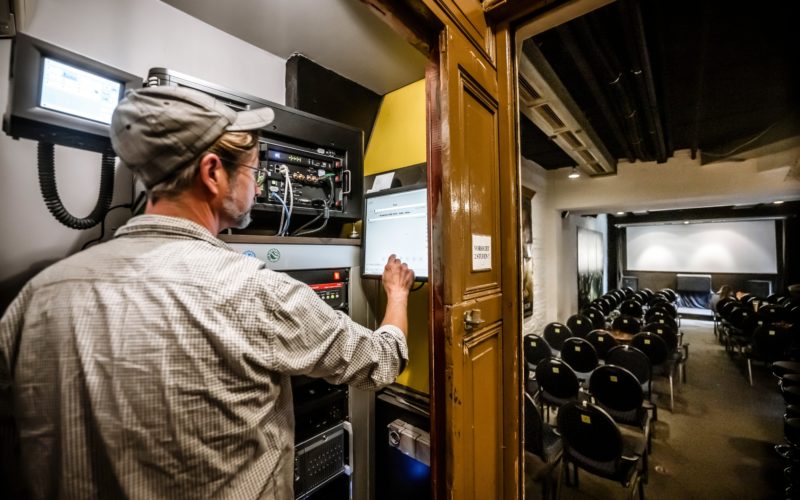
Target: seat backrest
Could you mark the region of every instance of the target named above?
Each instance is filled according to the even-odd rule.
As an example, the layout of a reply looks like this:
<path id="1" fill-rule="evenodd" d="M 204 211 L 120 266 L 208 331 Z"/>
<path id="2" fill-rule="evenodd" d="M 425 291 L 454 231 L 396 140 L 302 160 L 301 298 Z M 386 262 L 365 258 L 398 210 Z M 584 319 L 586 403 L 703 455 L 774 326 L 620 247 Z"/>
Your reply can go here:
<path id="1" fill-rule="evenodd" d="M 730 297 L 724 297 L 719 299 L 714 307 L 714 311 L 718 314 L 721 314 L 722 309 L 725 304 L 733 302 L 736 302 L 736 298 L 728 296 Z"/>
<path id="2" fill-rule="evenodd" d="M 534 368 L 541 360 L 552 356 L 552 351 L 546 340 L 537 334 L 528 334 L 523 337 L 524 360 Z"/>
<path id="3" fill-rule="evenodd" d="M 768 304 L 759 308 L 758 312 L 758 316 L 766 322 L 780 322 L 788 319 L 788 311 L 784 306 L 773 304 Z"/>
<path id="4" fill-rule="evenodd" d="M 751 334 L 755 328 L 756 314 L 749 305 L 744 305 L 742 306 L 733 308 L 728 317 L 730 324 L 745 334 Z"/>
<path id="5" fill-rule="evenodd" d="M 569 337 L 573 336 L 571 330 L 564 324 L 556 322 L 552 322 L 545 326 L 543 335 L 552 349 L 560 350 L 563 343 Z"/>
<path id="6" fill-rule="evenodd" d="M 540 412 L 533 399 L 529 394 L 525 393 L 524 414 L 524 427 L 525 437 L 524 446 L 525 450 L 536 455 L 545 460 L 543 441 L 543 420 Z"/>
<path id="7" fill-rule="evenodd" d="M 668 352 L 671 353 L 677 349 L 679 340 L 676 330 L 669 325 L 658 323 L 648 323 L 643 329 L 643 331 L 651 332 L 661 337 L 666 343 Z"/>
<path id="8" fill-rule="evenodd" d="M 585 460 L 606 463 L 618 463 L 622 454 L 622 440 L 620 432 L 612 418 L 599 406 L 586 402 L 570 402 L 560 408 L 557 417 L 557 426 L 566 450 L 572 460 L 581 464 Z"/>
<path id="9" fill-rule="evenodd" d="M 622 315 L 614 319 L 612 323 L 612 329 L 620 331 L 625 333 L 634 334 L 641 331 L 641 321 L 634 317 L 626 315 Z"/>
<path id="10" fill-rule="evenodd" d="M 593 329 L 593 325 L 591 319 L 581 314 L 574 314 L 567 319 L 567 324 L 573 336 L 583 338 Z"/>
<path id="11" fill-rule="evenodd" d="M 638 381 L 643 384 L 649 381 L 651 376 L 651 365 L 648 357 L 640 350 L 630 345 L 620 345 L 609 350 L 606 356 L 606 364 L 611 364 L 625 368 L 635 375 Z"/>
<path id="12" fill-rule="evenodd" d="M 641 386 L 637 378 L 631 371 L 616 365 L 607 364 L 598 367 L 593 371 L 589 381 L 589 391 L 601 405 L 616 412 L 625 413 L 641 408 L 644 398 Z"/>
<path id="13" fill-rule="evenodd" d="M 752 343 L 753 347 L 752 351 L 752 355 L 757 358 L 769 362 L 784 359 L 792 341 L 790 329 L 784 326 L 773 323 L 767 323 L 755 329 Z"/>
<path id="14" fill-rule="evenodd" d="M 657 313 L 649 319 L 648 319 L 647 323 L 656 323 L 661 324 L 667 326 L 671 328 L 677 332 L 678 330 L 678 325 L 675 319 L 664 315 L 659 315 Z"/>
<path id="15" fill-rule="evenodd" d="M 579 384 L 578 379 L 574 371 L 564 362 L 555 358 L 549 358 L 541 361 L 537 366 L 536 371 L 536 378 L 541 389 L 547 393 L 559 399 L 568 399 L 577 397 L 579 390 Z"/>
<path id="16" fill-rule="evenodd" d="M 674 302 L 676 301 L 678 297 L 677 293 L 673 290 L 669 288 L 665 288 L 658 292 L 663 294 L 668 298 L 670 302 Z"/>
<path id="17" fill-rule="evenodd" d="M 639 332 L 634 336 L 631 342 L 632 346 L 642 351 L 648 358 L 652 366 L 659 365 L 665 361 L 669 353 L 666 342 L 659 336 L 650 332 Z"/>
<path id="18" fill-rule="evenodd" d="M 670 303 L 662 302 L 663 303 L 658 303 L 651 307 L 653 310 L 662 312 L 669 317 L 673 319 L 677 318 L 678 313 L 677 309 L 674 305 Z"/>
<path id="19" fill-rule="evenodd" d="M 625 315 L 630 316 L 636 318 L 640 318 L 643 316 L 643 312 L 642 305 L 634 300 L 629 299 L 622 302 L 619 306 L 619 310 L 621 315 Z"/>
<path id="20" fill-rule="evenodd" d="M 585 339 L 577 337 L 572 337 L 565 340 L 561 350 L 561 359 L 577 372 L 586 373 L 590 372 L 598 365 L 599 361 L 598 355 L 592 344 Z"/>
<path id="21" fill-rule="evenodd" d="M 733 299 L 728 300 L 722 299 L 717 303 L 716 311 L 723 319 L 727 319 L 732 310 L 737 307 L 741 305 L 737 300 Z"/>
<path id="22" fill-rule="evenodd" d="M 597 329 L 592 331 L 587 335 L 586 340 L 591 343 L 600 359 L 605 359 L 608 351 L 612 348 L 618 345 L 618 341 L 607 330 Z"/>
<path id="23" fill-rule="evenodd" d="M 616 304 L 608 297 L 601 297 L 592 301 L 591 304 L 592 306 L 597 308 L 602 311 L 604 315 L 608 315 L 612 311 Z"/>
<path id="24" fill-rule="evenodd" d="M 601 310 L 595 307 L 591 306 L 583 310 L 581 314 L 588 318 L 591 322 L 593 329 L 600 329 L 605 328 L 605 316 Z"/>
<path id="25" fill-rule="evenodd" d="M 636 301 L 637 303 L 641 305 L 645 305 L 648 301 L 650 297 L 649 295 L 642 290 L 638 290 L 631 299 L 632 300 Z"/>
<path id="26" fill-rule="evenodd" d="M 662 292 L 658 292 L 652 296 L 648 302 L 648 306 L 651 307 L 661 303 L 670 303 L 669 298 Z"/>

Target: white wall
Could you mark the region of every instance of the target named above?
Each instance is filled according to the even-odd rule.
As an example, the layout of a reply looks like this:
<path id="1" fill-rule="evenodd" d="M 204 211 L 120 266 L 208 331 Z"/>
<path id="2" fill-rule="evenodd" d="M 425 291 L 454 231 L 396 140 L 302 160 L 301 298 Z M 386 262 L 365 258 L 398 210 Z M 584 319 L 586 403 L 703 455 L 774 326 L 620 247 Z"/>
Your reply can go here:
<path id="1" fill-rule="evenodd" d="M 629 163 L 620 160 L 617 174 L 603 177 L 583 177 L 573 180 L 567 178 L 568 168 L 547 172 L 556 209 L 589 212 L 604 212 L 705 207 L 721 205 L 763 203 L 779 199 L 785 200 L 800 199 L 800 175 L 796 172 L 800 166 L 800 146 L 795 146 L 777 152 L 742 161 L 730 161 L 701 165 L 699 159 L 692 160 L 688 150 L 677 151 L 666 163 L 644 162 Z"/>
<path id="2" fill-rule="evenodd" d="M 533 315 L 523 321 L 523 333 L 540 333 L 546 324 L 553 321 L 566 321 L 568 317 L 578 311 L 577 286 L 577 228 L 581 227 L 599 232 L 603 235 L 603 246 L 607 248 L 607 219 L 605 215 L 594 217 L 584 217 L 573 215 L 562 216 L 562 210 L 556 208 L 558 199 L 554 199 L 548 172 L 533 162 L 522 158 L 522 185 L 536 192 L 532 200 L 533 293 Z M 607 257 L 604 261 L 604 288 L 607 287 Z"/>
<path id="3" fill-rule="evenodd" d="M 255 47 L 209 26 L 158 0 L 37 0 L 23 32 L 144 78 L 151 67 L 164 67 L 227 87 L 283 104 L 285 93 L 285 60 Z M 99 235 L 99 226 L 87 231 L 72 230 L 58 223 L 46 209 L 39 191 L 36 164 L 36 144 L 28 139 L 16 141 L 0 133 L 0 310 L 22 284 L 45 265 L 74 253 L 85 242 Z M 94 207 L 99 186 L 101 155 L 56 147 L 56 177 L 62 201 L 74 216 L 83 217 Z M 5 112 L 8 93 L 8 72 L 12 41 L 0 39 L 0 111 Z M 125 203 L 131 200 L 131 177 L 127 169 L 118 169 L 113 204 Z M 107 217 L 111 228 L 119 226 L 128 217 L 124 209 Z"/>

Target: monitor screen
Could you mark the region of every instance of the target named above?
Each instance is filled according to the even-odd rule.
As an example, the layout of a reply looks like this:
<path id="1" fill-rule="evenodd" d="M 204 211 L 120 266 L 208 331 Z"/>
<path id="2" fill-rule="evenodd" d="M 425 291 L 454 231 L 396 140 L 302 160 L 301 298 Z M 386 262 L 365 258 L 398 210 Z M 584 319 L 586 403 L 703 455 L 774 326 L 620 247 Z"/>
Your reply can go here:
<path id="1" fill-rule="evenodd" d="M 45 56 L 43 60 L 39 106 L 43 108 L 94 121 L 110 125 L 112 113 L 120 99 L 123 87 L 122 83 L 73 66 Z"/>
<path id="2" fill-rule="evenodd" d="M 365 198 L 363 256 L 363 277 L 381 277 L 389 255 L 394 254 L 414 270 L 416 281 L 428 281 L 428 226 L 427 189 L 423 186 L 413 186 L 403 188 L 389 189 L 374 193 L 368 193 Z"/>

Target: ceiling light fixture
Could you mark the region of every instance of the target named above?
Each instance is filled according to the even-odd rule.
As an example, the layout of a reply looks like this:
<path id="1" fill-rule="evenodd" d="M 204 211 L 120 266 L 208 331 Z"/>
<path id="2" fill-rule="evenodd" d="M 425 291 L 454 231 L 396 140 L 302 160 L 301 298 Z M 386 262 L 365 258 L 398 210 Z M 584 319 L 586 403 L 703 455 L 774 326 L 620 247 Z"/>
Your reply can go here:
<path id="1" fill-rule="evenodd" d="M 689 221 L 684 221 L 683 224 L 689 224 Z"/>
<path id="2" fill-rule="evenodd" d="M 619 211 L 615 213 L 618 215 L 623 215 L 626 213 L 623 211 Z"/>
<path id="3" fill-rule="evenodd" d="M 783 200 L 777 200 L 772 202 L 774 203 L 772 204 L 778 205 L 783 204 Z"/>
<path id="4" fill-rule="evenodd" d="M 571 171 L 569 175 L 568 174 L 568 178 L 573 179 L 580 177 L 580 175 L 577 169 L 577 167 L 573 166 Z"/>

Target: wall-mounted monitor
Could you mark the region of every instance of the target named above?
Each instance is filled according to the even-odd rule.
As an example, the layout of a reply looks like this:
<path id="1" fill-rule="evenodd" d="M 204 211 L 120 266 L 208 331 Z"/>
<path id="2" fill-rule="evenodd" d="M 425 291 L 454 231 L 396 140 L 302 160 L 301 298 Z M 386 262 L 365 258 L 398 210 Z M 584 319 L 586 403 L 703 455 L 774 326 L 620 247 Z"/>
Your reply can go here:
<path id="1" fill-rule="evenodd" d="M 127 73 L 51 44 L 24 34 L 19 34 L 13 41 L 10 91 L 7 110 L 3 122 L 3 131 L 15 138 L 23 138 L 101 152 L 109 147 L 108 130 L 113 110 L 128 89 L 141 87 L 142 78 Z"/>
<path id="2" fill-rule="evenodd" d="M 418 185 L 384 190 L 365 194 L 365 208 L 363 218 L 363 231 L 362 252 L 363 258 L 362 273 L 365 278 L 381 278 L 389 255 L 394 254 L 414 270 L 416 281 L 428 281 L 428 218 L 427 187 Z"/>

